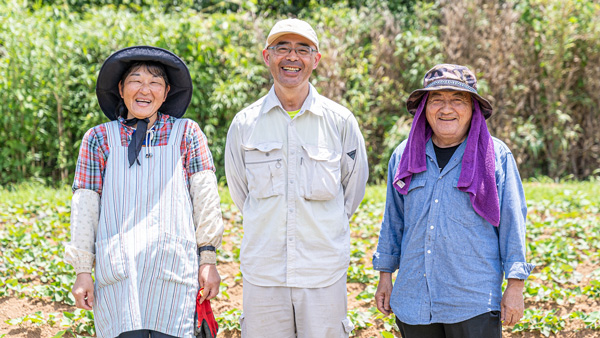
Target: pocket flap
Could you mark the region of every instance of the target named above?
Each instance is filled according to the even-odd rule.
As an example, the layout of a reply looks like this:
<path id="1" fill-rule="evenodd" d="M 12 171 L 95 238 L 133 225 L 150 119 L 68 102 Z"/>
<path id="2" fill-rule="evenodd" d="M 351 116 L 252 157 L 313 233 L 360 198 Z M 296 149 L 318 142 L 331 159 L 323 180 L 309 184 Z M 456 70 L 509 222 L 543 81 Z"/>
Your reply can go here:
<path id="1" fill-rule="evenodd" d="M 411 180 L 410 185 L 408 189 L 408 192 L 417 188 L 422 187 L 426 184 L 426 180 L 422 179 L 418 180 Z"/>
<path id="2" fill-rule="evenodd" d="M 283 144 L 282 142 L 265 142 L 267 143 L 262 143 L 254 145 L 250 145 L 242 144 L 242 148 L 243 148 L 248 151 L 249 150 L 258 150 L 262 152 L 268 152 L 273 150 L 280 149 L 282 148 Z"/>
<path id="3" fill-rule="evenodd" d="M 346 317 L 343 321 L 342 319 L 342 324 L 344 328 L 344 331 L 349 334 L 352 332 L 355 327 L 348 317 Z"/>
<path id="4" fill-rule="evenodd" d="M 246 149 L 245 152 L 245 164 L 253 164 L 282 160 L 282 143 L 264 143 L 253 146 L 242 146 Z"/>
<path id="5" fill-rule="evenodd" d="M 307 153 L 310 158 L 317 161 L 339 161 L 341 154 L 331 149 L 327 148 L 309 145 L 302 145 L 303 148 Z"/>

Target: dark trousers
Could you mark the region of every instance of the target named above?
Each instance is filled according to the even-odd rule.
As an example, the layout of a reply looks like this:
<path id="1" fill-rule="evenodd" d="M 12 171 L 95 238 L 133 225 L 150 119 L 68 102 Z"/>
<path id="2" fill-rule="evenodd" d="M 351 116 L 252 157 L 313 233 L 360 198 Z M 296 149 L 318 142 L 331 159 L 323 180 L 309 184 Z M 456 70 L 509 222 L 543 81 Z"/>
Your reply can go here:
<path id="1" fill-rule="evenodd" d="M 127 331 L 122 333 L 117 337 L 120 338 L 150 338 L 148 337 L 155 338 L 175 338 L 174 336 L 168 335 L 157 331 L 147 330 L 136 330 L 134 331 Z"/>
<path id="2" fill-rule="evenodd" d="M 403 338 L 501 338 L 502 334 L 502 330 L 499 311 L 492 311 L 458 323 L 450 324 L 437 323 L 426 325 L 410 325 L 403 323 L 396 318 L 396 322 Z"/>

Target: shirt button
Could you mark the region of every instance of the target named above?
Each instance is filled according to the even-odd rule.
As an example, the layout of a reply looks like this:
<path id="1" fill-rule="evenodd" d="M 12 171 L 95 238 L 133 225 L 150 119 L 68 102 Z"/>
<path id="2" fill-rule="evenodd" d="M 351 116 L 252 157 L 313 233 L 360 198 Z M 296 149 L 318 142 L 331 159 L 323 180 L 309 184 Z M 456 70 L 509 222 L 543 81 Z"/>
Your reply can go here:
<path id="1" fill-rule="evenodd" d="M 290 237 L 289 240 L 290 242 L 293 241 L 293 238 Z"/>
<path id="2" fill-rule="evenodd" d="M 290 180 L 290 184 L 293 184 L 295 182 L 292 180 Z"/>
<path id="3" fill-rule="evenodd" d="M 434 229 L 434 226 L 430 226 L 430 229 Z"/>
<path id="4" fill-rule="evenodd" d="M 294 210 L 290 208 L 289 211 L 291 213 L 293 213 Z"/>
<path id="5" fill-rule="evenodd" d="M 435 203 L 438 203 L 438 199 L 435 199 Z"/>
<path id="6" fill-rule="evenodd" d="M 431 252 L 431 250 L 428 250 L 427 253 L 430 254 Z"/>
<path id="7" fill-rule="evenodd" d="M 424 277 L 426 277 L 426 274 L 423 274 Z"/>

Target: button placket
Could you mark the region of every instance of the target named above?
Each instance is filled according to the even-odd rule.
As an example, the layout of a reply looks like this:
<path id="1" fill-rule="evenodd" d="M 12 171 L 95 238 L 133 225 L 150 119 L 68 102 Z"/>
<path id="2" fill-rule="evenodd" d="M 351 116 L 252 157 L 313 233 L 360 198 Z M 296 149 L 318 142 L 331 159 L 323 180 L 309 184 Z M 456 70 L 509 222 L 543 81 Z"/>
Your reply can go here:
<path id="1" fill-rule="evenodd" d="M 437 219 L 437 215 L 439 214 L 439 201 L 436 197 L 432 202 L 430 208 L 430 213 L 428 219 L 429 229 L 424 229 L 425 234 L 424 257 L 425 263 L 423 277 L 427 283 L 429 273 L 434 270 L 433 263 L 434 261 L 433 256 L 433 252 L 435 240 L 433 220 Z M 440 187 L 441 180 L 436 179 L 437 175 L 432 177 L 429 181 L 433 183 L 432 197 L 437 195 Z M 425 313 L 429 314 L 431 309 L 429 301 L 424 299 L 422 310 Z"/>
<path id="2" fill-rule="evenodd" d="M 288 140 L 287 173 L 288 180 L 287 191 L 287 203 L 288 209 L 286 233 L 287 256 L 286 269 L 286 278 L 288 285 L 294 285 L 296 278 L 296 243 L 295 239 L 296 231 L 296 211 L 295 206 L 297 191 L 296 186 L 294 183 L 297 179 L 296 163 L 297 153 L 297 140 L 293 122 L 288 123 L 288 131 L 287 136 Z"/>

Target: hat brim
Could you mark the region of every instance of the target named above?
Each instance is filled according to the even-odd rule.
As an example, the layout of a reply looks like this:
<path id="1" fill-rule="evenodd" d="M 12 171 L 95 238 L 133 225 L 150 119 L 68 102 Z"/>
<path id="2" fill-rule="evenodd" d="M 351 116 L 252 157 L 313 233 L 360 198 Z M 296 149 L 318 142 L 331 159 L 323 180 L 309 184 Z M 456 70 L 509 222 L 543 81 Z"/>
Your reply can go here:
<path id="1" fill-rule="evenodd" d="M 294 31 L 289 30 L 291 31 L 285 31 L 279 32 L 268 37 L 268 38 L 265 44 L 265 49 L 268 47 L 276 40 L 280 37 L 286 35 L 297 35 L 305 38 L 314 44 L 318 51 L 319 47 L 318 41 L 315 41 L 314 37 L 309 36 L 309 35 Z"/>
<path id="2" fill-rule="evenodd" d="M 408 111 L 413 115 L 415 114 L 418 108 L 420 102 L 422 98 L 426 92 L 443 90 L 462 91 L 469 93 L 479 102 L 481 110 L 486 120 L 493 114 L 493 109 L 490 103 L 485 99 L 478 94 L 474 92 L 462 89 L 455 86 L 447 85 L 442 85 L 440 86 L 430 87 L 416 90 L 412 92 L 406 102 L 406 106 Z"/>
<path id="3" fill-rule="evenodd" d="M 151 61 L 160 63 L 164 65 L 170 84 L 170 89 L 166 99 L 159 109 L 161 113 L 167 114 L 178 118 L 183 116 L 191 101 L 193 89 L 192 81 L 189 70 L 183 61 L 178 56 L 171 52 L 161 48 L 150 46 L 134 46 L 122 49 L 114 53 L 106 59 L 99 72 L 96 87 L 96 93 L 100 107 L 106 116 L 111 120 L 116 120 L 118 116 L 116 109 L 121 97 L 118 88 L 118 84 L 122 76 L 127 70 L 133 62 L 144 61 Z"/>

